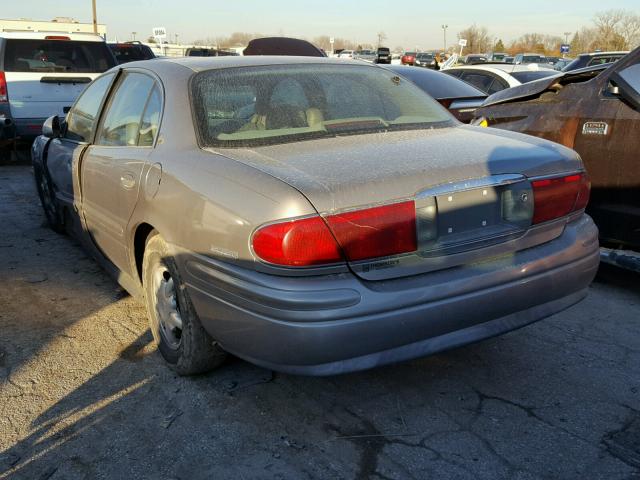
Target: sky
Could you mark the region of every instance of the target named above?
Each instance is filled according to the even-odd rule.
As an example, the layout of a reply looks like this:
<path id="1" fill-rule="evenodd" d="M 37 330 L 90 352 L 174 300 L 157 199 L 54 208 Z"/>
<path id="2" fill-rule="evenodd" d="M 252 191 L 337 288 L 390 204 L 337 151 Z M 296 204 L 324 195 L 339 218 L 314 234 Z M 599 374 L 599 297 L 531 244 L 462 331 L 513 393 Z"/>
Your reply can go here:
<path id="1" fill-rule="evenodd" d="M 180 42 L 188 43 L 198 39 L 226 36 L 236 31 L 311 38 L 321 35 L 345 38 L 360 43 L 376 43 L 378 32 L 383 31 L 387 37 L 386 44 L 392 48 L 399 46 L 424 49 L 441 47 L 444 43 L 442 25 L 447 24 L 447 43 L 456 42 L 458 32 L 474 23 L 488 28 L 491 35 L 507 43 L 525 33 L 532 32 L 564 36 L 562 32 L 574 32 L 582 26 L 590 24 L 595 13 L 608 9 L 625 9 L 640 13 L 640 0 L 614 0 L 605 3 L 600 0 L 544 0 L 528 1 L 466 0 L 431 2 L 427 0 L 406 0 L 400 1 L 370 0 L 363 2 L 328 0 L 318 1 L 288 0 L 228 0 L 223 2 L 214 0 L 97 0 L 98 21 L 107 25 L 107 39 L 130 40 L 132 31 L 137 32 L 137 39 L 149 37 L 153 27 L 165 26 L 171 40 L 178 34 Z M 28 18 L 34 20 L 49 20 L 56 16 L 69 16 L 83 22 L 91 22 L 91 0 L 3 0 L 0 18 Z"/>

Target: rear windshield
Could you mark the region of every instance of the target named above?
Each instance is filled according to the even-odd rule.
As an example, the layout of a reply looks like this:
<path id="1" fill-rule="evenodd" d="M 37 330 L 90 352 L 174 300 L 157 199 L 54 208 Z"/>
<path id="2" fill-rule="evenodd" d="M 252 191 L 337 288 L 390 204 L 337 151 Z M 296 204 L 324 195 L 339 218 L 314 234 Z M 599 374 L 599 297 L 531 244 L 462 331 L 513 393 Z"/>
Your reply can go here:
<path id="1" fill-rule="evenodd" d="M 540 71 L 528 71 L 514 72 L 510 74 L 517 80 L 522 83 L 526 83 L 558 74 L 558 72 L 554 70 L 544 70 Z"/>
<path id="2" fill-rule="evenodd" d="M 6 44 L 4 62 L 4 71 L 15 72 L 48 72 L 71 73 L 102 73 L 115 65 L 115 59 L 104 42 L 53 40 L 6 39 Z"/>
<path id="3" fill-rule="evenodd" d="M 539 56 L 523 56 L 522 63 L 544 63 L 545 61 L 545 57 Z"/>
<path id="4" fill-rule="evenodd" d="M 410 82 L 385 69 L 365 66 L 323 64 L 305 64 L 208 70 L 196 75 L 191 84 L 191 98 L 202 146 L 248 146 L 290 142 L 299 140 L 399 130 L 412 130 L 455 125 L 451 116 L 432 99 Z"/>
<path id="5" fill-rule="evenodd" d="M 216 54 L 216 50 L 212 49 L 191 49 L 189 50 L 188 51 L 187 56 L 198 57 L 208 57 L 217 56 Z"/>
<path id="6" fill-rule="evenodd" d="M 117 45 L 113 44 L 109 46 L 119 64 L 121 64 L 133 61 L 152 59 L 156 57 L 149 47 L 144 45 L 126 44 L 119 44 Z"/>

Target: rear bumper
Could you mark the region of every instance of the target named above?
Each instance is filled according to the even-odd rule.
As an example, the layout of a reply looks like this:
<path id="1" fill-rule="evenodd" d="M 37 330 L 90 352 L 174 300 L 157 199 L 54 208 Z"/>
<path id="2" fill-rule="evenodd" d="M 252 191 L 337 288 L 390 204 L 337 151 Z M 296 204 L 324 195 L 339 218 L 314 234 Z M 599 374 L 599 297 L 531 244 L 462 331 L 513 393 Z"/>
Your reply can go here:
<path id="1" fill-rule="evenodd" d="M 599 256 L 596 227 L 587 215 L 567 225 L 562 235 L 553 241 L 507 256 L 478 263 L 396 280 L 371 282 L 363 281 L 349 273 L 311 277 L 276 277 L 233 266 L 199 255 L 176 249 L 176 257 L 194 305 L 206 330 L 230 352 L 257 364 L 276 370 L 300 374 L 329 375 L 364 369 L 430 354 L 507 332 L 561 311 L 582 299 L 598 268 Z"/>
<path id="2" fill-rule="evenodd" d="M 0 140 L 32 140 L 42 133 L 42 126 L 46 119 L 47 118 L 12 118 L 10 114 L 3 115 L 0 110 Z"/>
<path id="3" fill-rule="evenodd" d="M 13 119 L 13 125 L 15 129 L 15 136 L 21 139 L 27 139 L 31 140 L 39 136 L 42 132 L 42 127 L 47 118 L 19 118 L 17 119 Z"/>

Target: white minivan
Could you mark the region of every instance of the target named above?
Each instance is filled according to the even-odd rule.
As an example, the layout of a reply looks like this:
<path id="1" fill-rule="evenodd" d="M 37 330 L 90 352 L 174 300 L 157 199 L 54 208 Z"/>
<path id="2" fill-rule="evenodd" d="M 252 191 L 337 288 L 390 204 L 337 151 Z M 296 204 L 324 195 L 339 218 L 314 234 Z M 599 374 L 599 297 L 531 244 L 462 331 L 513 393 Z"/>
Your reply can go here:
<path id="1" fill-rule="evenodd" d="M 103 72 L 116 65 L 115 59 L 104 40 L 99 35 L 78 33 L 69 34 L 38 32 L 0 32 L 0 145 L 22 140 L 30 141 L 41 133 L 43 122 L 52 115 L 64 116 L 78 96 L 91 81 Z"/>

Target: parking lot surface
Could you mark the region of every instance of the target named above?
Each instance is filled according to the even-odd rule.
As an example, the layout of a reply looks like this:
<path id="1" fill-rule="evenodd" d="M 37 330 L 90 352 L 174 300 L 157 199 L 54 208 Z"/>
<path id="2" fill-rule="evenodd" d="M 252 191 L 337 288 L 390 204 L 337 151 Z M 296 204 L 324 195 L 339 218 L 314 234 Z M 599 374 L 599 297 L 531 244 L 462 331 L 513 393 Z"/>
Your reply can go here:
<path id="1" fill-rule="evenodd" d="M 207 376 L 178 378 L 165 366 L 152 344 L 143 304 L 123 292 L 71 239 L 48 230 L 34 188 L 31 169 L 25 165 L 0 167 L 0 479 L 152 478 L 173 479 L 227 478 L 248 479 L 417 479 L 436 478 L 459 479 L 640 479 L 640 281 L 638 276 L 614 270 L 603 271 L 583 302 L 562 313 L 510 334 L 427 358 L 355 374 L 324 378 L 301 377 L 272 373 L 234 358 Z"/>

